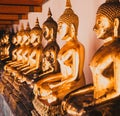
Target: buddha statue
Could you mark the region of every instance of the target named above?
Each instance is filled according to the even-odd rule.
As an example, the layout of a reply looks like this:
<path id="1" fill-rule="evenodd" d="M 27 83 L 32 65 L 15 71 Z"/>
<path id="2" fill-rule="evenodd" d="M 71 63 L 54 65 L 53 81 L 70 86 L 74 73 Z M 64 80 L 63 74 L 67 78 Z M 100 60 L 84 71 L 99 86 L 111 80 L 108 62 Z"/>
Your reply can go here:
<path id="1" fill-rule="evenodd" d="M 13 36 L 11 41 L 14 46 L 14 50 L 13 48 L 11 55 L 12 53 L 12 58 L 9 62 L 8 60 L 6 66 L 8 63 L 9 65 L 11 61 L 11 63 L 17 59 L 16 56 L 16 54 L 15 54 L 17 50 L 18 46 L 19 48 L 19 43 L 17 42 L 17 38 L 15 34 L 14 36 Z"/>
<path id="2" fill-rule="evenodd" d="M 21 48 L 22 39 L 21 35 L 20 37 L 21 33 L 23 33 L 23 28 L 21 28 L 20 32 L 18 32 L 14 37 L 13 35 L 12 42 L 15 46 L 15 47 L 12 52 L 12 60 L 8 61 L 6 65 L 4 66 L 4 70 L 8 72 L 11 70 L 11 66 L 15 66 L 13 65 L 17 63 L 16 62 L 19 60 L 18 55 L 17 51 L 18 53 L 21 49 L 20 46 Z M 18 36 L 19 36 L 19 37 L 18 38 Z M 21 58 L 21 60 L 22 60 L 22 59 Z"/>
<path id="3" fill-rule="evenodd" d="M 19 57 L 21 57 L 21 61 L 20 59 L 19 62 L 17 62 L 12 65 L 11 66 L 11 75 L 15 77 L 16 79 L 16 75 L 18 75 L 21 68 L 28 63 L 28 58 L 32 49 L 31 50 L 30 41 L 30 28 L 28 23 L 26 29 L 26 30 L 23 31 L 21 35 L 22 36 L 22 40 L 20 48 Z"/>
<path id="4" fill-rule="evenodd" d="M 20 47 L 18 49 L 16 53 L 17 57 L 17 61 L 14 62 L 11 66 L 11 67 L 15 67 L 20 63 L 22 62 L 22 52 L 24 48 L 25 41 L 26 41 L 24 37 L 23 39 L 24 32 L 25 32 L 23 24 L 21 25 L 21 29 L 17 34 L 17 40 L 22 42 L 20 42 Z"/>
<path id="5" fill-rule="evenodd" d="M 22 47 L 24 44 L 22 40 L 24 39 L 22 37 L 24 33 L 24 27 L 22 23 L 20 31 L 16 34 L 16 38 L 13 38 L 18 40 L 17 41 L 17 43 L 15 43 L 19 45 L 18 47 L 17 45 L 16 52 L 14 50 L 13 53 L 14 51 L 13 55 L 17 55 L 16 56 L 16 60 L 14 62 L 12 61 L 11 65 L 10 63 L 11 67 L 17 65 L 15 64 L 19 64 L 17 63 L 22 61 L 22 56 L 21 55 L 22 51 Z M 16 40 L 12 40 L 14 41 Z M 15 56 L 13 56 L 13 57 L 14 57 Z"/>
<path id="6" fill-rule="evenodd" d="M 38 70 L 41 70 L 42 54 L 43 49 L 42 42 L 42 30 L 39 25 L 38 18 L 37 18 L 35 27 L 30 31 L 30 42 L 32 45 L 31 44 L 32 49 L 28 57 L 28 61 L 27 64 L 25 64 L 22 68 L 21 66 L 19 75 L 17 75 L 18 78 L 22 78 L 20 80 L 22 81 L 23 78 L 24 82 L 27 78 L 28 80 L 27 79 L 28 83 L 30 79 L 30 82 L 33 77 L 33 75 L 31 77 L 31 74 L 33 74 Z"/>
<path id="7" fill-rule="evenodd" d="M 119 32 L 120 27 L 119 22 L 120 14 L 119 9 L 120 11 L 120 4 L 119 0 L 107 0 L 104 4 L 100 6 L 97 12 L 96 21 L 96 23 L 94 27 L 94 30 L 96 34 L 98 39 L 102 39 L 104 43 L 103 46 L 101 46 L 93 57 L 90 63 L 90 67 L 93 75 L 93 82 L 95 87 L 94 92 L 94 96 L 97 100 L 98 99 L 101 97 L 105 98 L 104 97 L 104 95 L 108 95 L 105 100 L 110 99 L 114 97 L 119 94 L 120 94 L 119 86 L 120 86 L 118 82 L 119 80 L 119 74 L 118 70 L 119 66 L 119 57 L 118 52 L 119 54 L 119 50 L 120 40 L 119 42 L 120 30 Z M 104 57 L 101 58 L 102 54 Z M 109 8 L 109 10 L 105 10 L 108 8 Z M 100 60 L 98 62 L 98 59 L 102 59 Z M 104 25 L 102 28 L 101 25 Z M 102 102 L 102 99 L 99 101 Z M 104 9 L 104 11 L 101 10 Z M 111 52 L 109 51 L 110 49 L 111 51 Z M 104 81 L 104 85 L 103 83 Z M 109 13 L 106 13 L 107 12 Z M 101 23 L 98 23 L 99 22 Z"/>
<path id="8" fill-rule="evenodd" d="M 17 72 L 16 69 L 16 67 L 20 65 L 22 62 L 23 56 L 22 58 L 23 47 L 24 49 L 23 45 L 24 47 L 24 42 L 25 42 L 22 36 L 23 36 L 24 30 L 22 25 L 21 28 L 20 32 L 18 32 L 14 37 L 13 35 L 12 42 L 15 46 L 15 47 L 12 52 L 12 59 L 9 61 L 7 63 L 4 67 L 4 74 L 3 74 L 6 80 L 11 83 L 13 84 L 14 78 L 14 73 Z"/>
<path id="9" fill-rule="evenodd" d="M 25 32 L 24 30 L 23 39 L 24 43 L 23 41 L 24 44 L 22 54 L 23 60 L 22 61 L 22 65 L 26 64 L 28 60 L 29 55 L 31 51 L 30 37 L 30 32 L 31 30 L 28 22 L 27 25 Z"/>
<path id="10" fill-rule="evenodd" d="M 106 0 L 106 2 L 99 7 L 97 11 L 96 18 L 96 22 L 94 28 L 94 30 L 97 36 L 97 38 L 103 40 L 103 45 L 97 50 L 92 59 L 90 63 L 90 68 L 92 72 L 93 78 L 93 85 L 88 85 L 83 88 L 80 88 L 72 92 L 66 96 L 62 104 L 62 108 L 64 113 L 72 115 L 80 115 L 80 116 L 84 114 L 93 111 L 92 115 L 90 116 L 93 116 L 95 112 L 94 109 L 96 108 L 97 113 L 101 113 L 101 116 L 103 115 L 108 116 L 108 112 L 115 116 L 119 116 L 118 115 L 114 114 L 120 110 L 119 106 L 120 106 L 119 101 L 115 102 L 115 101 L 120 95 L 120 89 L 119 78 L 120 74 L 119 71 L 120 63 L 119 65 L 120 59 L 119 55 L 120 49 L 120 38 L 119 40 L 120 34 L 120 4 L 119 0 Z M 117 107 L 115 107 L 116 102 L 117 103 Z M 75 99 L 77 100 L 72 100 Z M 109 111 L 106 110 L 108 109 Z"/>
<path id="11" fill-rule="evenodd" d="M 50 8 L 49 9 L 48 13 L 48 17 L 47 19 L 43 24 L 43 29 L 42 27 L 43 33 L 43 35 L 46 40 L 47 40 L 47 44 L 43 50 L 42 65 L 42 71 L 39 75 L 39 77 L 35 77 L 37 78 L 33 81 L 36 82 L 45 76 L 46 76 L 52 73 L 56 73 L 60 71 L 59 62 L 58 64 L 57 57 L 57 53 L 58 53 L 60 49 L 56 41 L 57 33 L 57 22 L 54 21 L 52 17 L 52 14 Z"/>
<path id="12" fill-rule="evenodd" d="M 28 22 L 26 29 L 26 30 L 23 31 L 22 36 L 21 49 L 21 54 L 20 54 L 22 58 L 21 62 L 20 62 L 14 66 L 13 67 L 17 68 L 15 69 L 19 69 L 19 68 L 27 63 L 29 54 L 31 50 L 30 47 L 30 27 Z"/>
<path id="13" fill-rule="evenodd" d="M 9 58 L 9 54 L 10 44 L 10 32 L 8 31 L 7 30 L 3 36 L 2 41 L 1 49 L 2 53 L 1 51 L 1 57 L 0 58 L 1 60 L 5 60 L 5 59 Z"/>
<path id="14" fill-rule="evenodd" d="M 46 102 L 47 104 L 52 105 L 59 104 L 66 94 L 73 90 L 78 88 L 81 86 L 85 85 L 85 80 L 83 72 L 84 58 L 84 46 L 77 40 L 78 22 L 78 17 L 73 11 L 71 7 L 71 4 L 69 0 L 67 0 L 66 3 L 66 8 L 64 12 L 60 17 L 58 23 L 58 31 L 62 39 L 66 41 L 66 43 L 59 51 L 57 59 L 60 64 L 60 73 L 52 74 L 40 80 L 36 83 L 35 82 L 33 91 L 35 95 L 35 99 L 37 98 L 41 100 Z M 34 104 L 34 101 L 33 102 Z"/>
<path id="15" fill-rule="evenodd" d="M 0 57 L 1 61 L 3 56 L 4 58 L 5 50 L 5 41 L 4 37 L 5 36 L 1 37 L 1 45 L 0 49 L 1 55 L 0 53 L 1 59 Z"/>

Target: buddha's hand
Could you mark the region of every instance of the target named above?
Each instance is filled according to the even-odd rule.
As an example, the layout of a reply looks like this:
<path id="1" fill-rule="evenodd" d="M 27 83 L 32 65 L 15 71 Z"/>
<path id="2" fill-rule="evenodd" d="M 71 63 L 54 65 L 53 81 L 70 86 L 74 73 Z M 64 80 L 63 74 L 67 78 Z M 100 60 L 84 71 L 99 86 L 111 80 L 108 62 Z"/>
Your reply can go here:
<path id="1" fill-rule="evenodd" d="M 65 83 L 64 82 L 64 81 L 62 82 L 58 82 L 54 84 L 49 84 L 49 87 L 52 89 L 60 86 Z"/>

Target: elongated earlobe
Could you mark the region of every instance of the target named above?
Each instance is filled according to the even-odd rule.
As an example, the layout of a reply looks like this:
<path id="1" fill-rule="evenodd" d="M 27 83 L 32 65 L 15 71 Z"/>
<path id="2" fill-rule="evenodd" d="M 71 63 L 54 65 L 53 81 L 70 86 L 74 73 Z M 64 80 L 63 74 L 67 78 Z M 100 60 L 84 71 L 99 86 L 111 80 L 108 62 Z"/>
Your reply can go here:
<path id="1" fill-rule="evenodd" d="M 114 37 L 118 37 L 119 24 L 119 20 L 120 19 L 116 18 L 114 20 Z"/>
<path id="2" fill-rule="evenodd" d="M 53 28 L 51 28 L 50 31 L 51 38 L 55 38 L 53 36 Z"/>
<path id="3" fill-rule="evenodd" d="M 70 31 L 72 39 L 74 37 L 75 37 L 76 32 L 75 31 L 75 27 L 72 23 L 71 25 L 71 31 Z"/>

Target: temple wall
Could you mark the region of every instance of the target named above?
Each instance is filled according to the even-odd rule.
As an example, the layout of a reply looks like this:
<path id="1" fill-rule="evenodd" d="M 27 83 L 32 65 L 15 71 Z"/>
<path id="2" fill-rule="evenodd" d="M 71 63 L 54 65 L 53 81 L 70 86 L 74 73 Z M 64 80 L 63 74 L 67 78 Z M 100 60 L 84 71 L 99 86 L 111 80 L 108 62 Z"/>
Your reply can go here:
<path id="1" fill-rule="evenodd" d="M 84 71 L 86 79 L 87 84 L 88 83 L 92 82 L 92 77 L 91 72 L 89 66 L 90 61 L 93 55 L 99 47 L 101 45 L 101 41 L 97 39 L 96 40 L 96 36 L 93 30 L 93 27 L 95 23 L 95 19 L 97 8 L 106 0 L 71 0 L 73 11 L 77 14 L 79 18 L 79 22 L 78 37 L 79 41 L 84 45 L 85 49 L 85 60 Z M 43 6 L 43 8 L 42 13 L 29 13 L 28 16 L 28 20 L 21 20 L 19 21 L 19 25 L 14 25 L 14 29 L 16 32 L 16 27 L 20 28 L 21 23 L 23 23 L 26 28 L 27 21 L 28 22 L 29 22 L 31 28 L 34 27 L 35 21 L 37 17 L 38 17 L 40 24 L 41 28 L 42 27 L 42 23 L 47 19 L 47 15 L 48 9 L 50 6 L 53 16 L 53 18 L 57 21 L 59 17 L 63 12 L 65 8 L 65 0 L 48 0 Z M 57 40 L 61 48 L 63 46 L 64 42 L 65 41 L 60 40 L 59 36 L 57 36 Z M 43 38 L 43 43 L 44 47 L 46 44 L 46 42 Z"/>

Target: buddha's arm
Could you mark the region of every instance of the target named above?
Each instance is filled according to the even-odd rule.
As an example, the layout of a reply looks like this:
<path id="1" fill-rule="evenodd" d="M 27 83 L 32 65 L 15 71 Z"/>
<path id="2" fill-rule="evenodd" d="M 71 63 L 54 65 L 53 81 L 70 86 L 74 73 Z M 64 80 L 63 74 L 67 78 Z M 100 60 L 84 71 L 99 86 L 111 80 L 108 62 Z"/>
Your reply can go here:
<path id="1" fill-rule="evenodd" d="M 54 66 L 51 68 L 49 69 L 54 69 L 50 71 L 52 72 L 55 71 L 58 71 L 59 67 L 57 59 L 57 53 L 58 55 L 57 51 L 53 50 L 51 50 L 52 58 L 53 58 L 53 62 Z"/>
<path id="2" fill-rule="evenodd" d="M 21 70 L 27 67 L 29 67 L 29 62 L 25 63 L 27 64 L 22 65 L 19 67 L 17 67 L 17 70 L 20 70 L 23 71 Z"/>
<path id="3" fill-rule="evenodd" d="M 80 47 L 79 54 L 80 59 L 79 57 L 80 62 L 78 63 L 80 63 L 79 66 L 80 64 L 79 69 L 80 67 L 79 72 L 80 76 L 79 74 L 80 78 L 83 74 L 84 61 L 85 57 L 85 50 L 83 45 L 81 45 Z"/>
<path id="4" fill-rule="evenodd" d="M 70 82 L 74 81 L 78 78 L 79 68 L 80 61 L 79 57 L 79 53 L 77 51 L 73 50 L 72 53 L 73 61 L 72 70 L 72 74 L 71 78 L 70 78 L 67 80 L 65 81 L 69 83 Z"/>
<path id="5" fill-rule="evenodd" d="M 13 67 L 19 64 L 21 61 L 17 60 L 16 61 L 11 63 L 10 66 Z"/>
<path id="6" fill-rule="evenodd" d="M 19 65 L 22 61 L 22 56 L 21 55 L 22 49 L 18 50 L 20 51 L 17 51 L 16 56 L 17 58 L 16 62 L 15 62 L 10 65 L 15 67 Z"/>
<path id="7" fill-rule="evenodd" d="M 72 61 L 72 49 L 69 50 L 65 52 L 65 53 L 58 56 L 58 60 L 60 64 L 61 71 L 62 75 L 67 76 L 68 75 L 66 69 L 70 64 Z"/>
<path id="8" fill-rule="evenodd" d="M 36 56 L 35 63 L 36 61 L 35 69 L 38 69 L 39 68 L 42 61 L 42 50 L 40 48 L 38 51 L 37 49 Z"/>
<path id="9" fill-rule="evenodd" d="M 69 52 L 67 52 L 68 54 L 66 54 L 66 56 L 64 56 L 65 60 L 68 59 L 72 56 L 72 62 L 73 63 L 71 67 L 72 68 L 72 72 L 71 72 L 72 74 L 70 75 L 65 74 L 67 77 L 66 79 L 63 79 L 64 80 L 56 84 L 50 84 L 50 88 L 54 88 L 57 87 L 65 83 L 68 83 L 73 81 L 76 80 L 78 74 L 78 71 L 79 71 L 79 56 L 78 53 L 74 49 L 69 50 Z M 64 74 L 63 74 L 63 78 L 64 78 Z M 62 69 L 65 70 L 65 69 Z M 69 70 L 69 69 L 68 70 Z M 64 72 L 63 72 L 64 73 Z"/>
<path id="10" fill-rule="evenodd" d="M 9 55 L 9 52 L 10 44 L 6 47 L 5 48 L 5 55 Z"/>
<path id="11" fill-rule="evenodd" d="M 102 75 L 102 73 L 113 61 L 113 59 L 111 55 L 107 55 L 109 56 L 105 56 L 104 59 L 103 59 L 100 61 L 99 62 L 97 65 L 98 66 L 93 67 L 94 71 L 94 73 L 99 74 L 97 75 Z M 93 63 L 95 62 L 93 61 L 92 61 Z"/>
<path id="12" fill-rule="evenodd" d="M 23 57 L 24 61 L 22 61 L 22 65 L 16 68 L 19 70 L 25 69 L 24 68 L 29 66 L 29 57 L 26 56 L 28 52 L 26 51 L 27 52 L 23 53 Z"/>
<path id="13" fill-rule="evenodd" d="M 95 101 L 97 105 L 98 104 L 104 102 L 108 100 L 114 99 L 120 95 L 120 82 L 119 84 L 120 80 L 120 77 L 119 79 L 120 75 L 120 69 L 119 71 L 120 67 L 120 58 L 118 54 L 117 52 L 117 54 L 114 58 L 113 56 L 112 59 L 108 58 L 106 62 L 108 63 L 104 65 L 106 66 L 101 65 L 104 67 L 106 67 L 110 64 L 111 64 L 112 61 L 114 64 L 113 71 L 114 69 L 114 75 L 113 80 L 110 79 L 111 82 L 113 82 L 112 85 L 113 83 L 112 88 L 113 91 L 111 91 L 107 90 L 110 89 L 108 87 L 110 86 L 107 86 L 105 90 L 109 91 L 110 92 L 108 92 L 105 94 L 101 96 L 103 97 L 99 96 L 101 97 L 97 96 L 100 98 Z M 99 91 L 102 92 L 104 92 L 104 90 Z M 101 86 L 101 82 L 99 85 Z M 105 80 L 104 83 L 105 85 Z M 102 82 L 103 84 L 103 81 Z"/>
<path id="14" fill-rule="evenodd" d="M 13 61 L 16 61 L 17 57 L 16 55 L 17 49 L 16 49 L 12 51 L 12 61 L 9 62 L 9 66 Z"/>
<path id="15" fill-rule="evenodd" d="M 20 70 L 23 71 L 27 70 L 34 67 L 32 66 L 34 65 L 36 61 L 35 62 L 34 56 L 36 55 L 34 51 L 33 51 L 29 57 L 28 59 L 29 65 L 28 65 Z"/>
<path id="16" fill-rule="evenodd" d="M 29 69 L 30 67 L 30 61 L 29 58 L 27 64 L 24 65 L 19 68 L 21 71 L 24 71 Z"/>
<path id="17" fill-rule="evenodd" d="M 114 59 L 114 76 L 115 74 L 114 81 L 114 88 L 116 92 L 120 94 L 120 53 L 119 55 L 117 54 Z"/>
<path id="18" fill-rule="evenodd" d="M 39 75 L 39 78 L 50 73 L 54 71 L 54 69 L 51 65 L 49 69 L 51 70 L 46 71 Z"/>
<path id="19" fill-rule="evenodd" d="M 70 95 L 71 96 L 80 95 L 91 92 L 95 89 L 94 88 L 93 84 L 89 84 L 89 85 L 82 87 L 77 90 L 76 89 L 74 93 L 73 91 Z"/>
<path id="20" fill-rule="evenodd" d="M 28 52 L 26 50 L 23 54 L 22 52 L 22 59 L 21 64 L 20 62 L 17 66 L 16 64 L 17 70 L 19 70 L 29 65 L 28 62 L 28 57 L 26 56 Z"/>
<path id="21" fill-rule="evenodd" d="M 14 60 L 10 61 L 7 61 L 6 67 L 7 66 L 13 64 L 15 61 L 16 63 L 16 60 L 12 61 Z"/>
<path id="22" fill-rule="evenodd" d="M 17 58 L 18 60 L 22 60 L 22 54 L 21 56 L 22 52 L 22 49 L 21 49 L 18 51 L 17 51 L 16 55 L 17 53 Z"/>
<path id="23" fill-rule="evenodd" d="M 7 70 L 8 68 L 9 67 L 13 65 L 11 64 L 13 64 L 17 61 L 9 61 L 8 64 L 7 63 L 4 67 L 4 70 Z"/>
<path id="24" fill-rule="evenodd" d="M 120 82 L 119 84 L 120 80 L 120 77 L 119 79 L 120 75 L 120 57 L 118 52 L 117 55 L 113 57 L 112 58 L 111 60 L 110 56 L 105 63 L 106 63 L 105 66 L 101 65 L 104 67 L 105 67 L 109 66 L 113 61 L 114 65 L 113 68 L 114 72 L 114 76 L 112 81 L 110 77 L 110 81 L 114 83 L 112 83 L 113 85 L 112 86 L 112 90 L 113 90 L 115 91 L 110 91 L 105 95 L 104 95 L 98 99 L 97 98 L 96 103 L 101 103 L 107 100 L 113 99 L 119 96 L 120 94 Z M 108 85 L 106 91 L 107 90 L 109 89 L 108 86 L 109 87 Z M 100 91 L 103 92 L 103 90 Z M 105 80 L 104 83 L 105 85 Z"/>
<path id="25" fill-rule="evenodd" d="M 27 55 L 28 53 L 27 49 L 22 55 L 23 57 L 23 63 L 27 61 L 28 59 Z"/>
<path id="26" fill-rule="evenodd" d="M 25 67 L 20 70 L 24 72 L 29 69 L 30 69 L 30 65 L 29 65 L 25 66 Z"/>
<path id="27" fill-rule="evenodd" d="M 27 69 L 22 72 L 26 75 L 26 74 L 29 74 L 30 72 L 33 72 L 35 70 L 35 67 L 29 67 L 28 70 Z M 27 70 L 27 71 L 26 70 Z"/>
<path id="28" fill-rule="evenodd" d="M 48 76 L 40 80 L 36 83 L 37 85 L 38 86 L 42 86 L 40 85 L 46 82 L 49 83 L 59 81 L 61 81 L 62 77 L 62 74 L 60 73 L 56 73 L 58 74 L 51 74 Z"/>
<path id="29" fill-rule="evenodd" d="M 31 69 L 23 73 L 26 74 L 27 74 L 39 68 L 41 60 L 42 60 L 41 51 L 42 50 L 37 50 L 36 55 L 35 53 L 32 57 L 31 55 L 31 63 L 33 60 L 33 65 L 29 68 Z M 35 55 L 36 59 L 33 59 L 34 55 Z"/>
<path id="30" fill-rule="evenodd" d="M 62 55 L 60 59 L 63 63 L 69 59 L 72 55 L 73 53 L 71 52 L 74 52 L 74 49 L 71 49 L 67 51 L 63 54 Z"/>
<path id="31" fill-rule="evenodd" d="M 22 60 L 19 60 L 17 61 L 13 64 L 10 66 L 15 67 L 20 66 L 22 64 Z"/>

